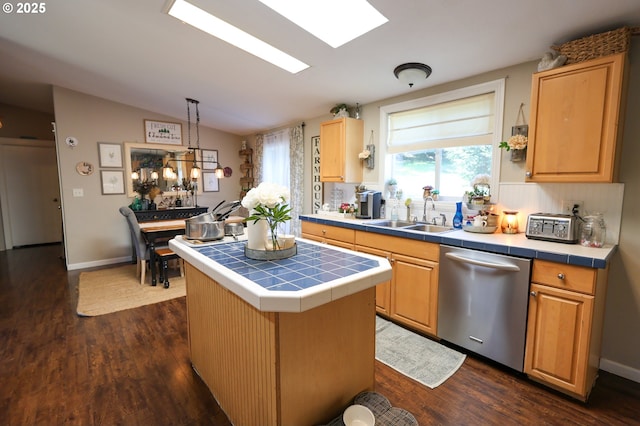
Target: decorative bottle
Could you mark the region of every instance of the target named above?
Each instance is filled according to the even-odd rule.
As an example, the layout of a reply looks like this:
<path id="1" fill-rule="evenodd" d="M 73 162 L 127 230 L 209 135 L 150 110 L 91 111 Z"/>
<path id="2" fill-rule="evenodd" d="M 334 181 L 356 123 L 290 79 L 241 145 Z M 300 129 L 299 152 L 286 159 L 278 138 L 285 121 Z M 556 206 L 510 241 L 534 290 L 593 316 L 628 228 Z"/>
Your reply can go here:
<path id="1" fill-rule="evenodd" d="M 462 229 L 463 218 L 462 209 L 462 202 L 457 202 L 456 205 L 456 212 L 453 218 L 453 227 L 457 229 Z"/>

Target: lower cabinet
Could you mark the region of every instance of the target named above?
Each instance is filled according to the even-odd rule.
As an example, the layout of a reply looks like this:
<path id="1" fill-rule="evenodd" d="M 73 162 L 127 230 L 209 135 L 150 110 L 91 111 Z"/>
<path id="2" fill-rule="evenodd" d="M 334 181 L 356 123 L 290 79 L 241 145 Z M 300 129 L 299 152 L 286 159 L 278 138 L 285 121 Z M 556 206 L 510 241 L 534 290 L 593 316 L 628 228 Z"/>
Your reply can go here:
<path id="1" fill-rule="evenodd" d="M 438 275 L 438 263 L 414 257 L 393 254 L 391 258 L 393 271 L 392 276 L 390 317 L 411 327 L 435 336 L 437 332 Z"/>
<path id="2" fill-rule="evenodd" d="M 391 316 L 391 312 L 390 308 L 391 304 L 391 280 L 381 283 L 376 286 L 376 311 L 386 316 Z M 390 252 L 363 246 L 355 246 L 356 251 L 374 255 L 381 257 L 387 258 L 393 266 Z"/>
<path id="3" fill-rule="evenodd" d="M 525 356 L 525 373 L 531 378 L 581 400 L 586 401 L 596 379 L 599 366 L 606 287 L 606 270 L 561 264 L 540 260 L 534 260 L 530 296 Z"/>
<path id="4" fill-rule="evenodd" d="M 359 231 L 356 231 L 356 250 L 388 258 L 392 266 L 392 278 L 390 282 L 378 285 L 376 289 L 376 302 L 377 312 L 388 317 L 393 320 L 417 331 L 436 336 L 437 332 L 437 316 L 439 260 L 439 245 L 432 243 Z M 383 247 L 388 250 L 381 250 L 377 247 Z"/>

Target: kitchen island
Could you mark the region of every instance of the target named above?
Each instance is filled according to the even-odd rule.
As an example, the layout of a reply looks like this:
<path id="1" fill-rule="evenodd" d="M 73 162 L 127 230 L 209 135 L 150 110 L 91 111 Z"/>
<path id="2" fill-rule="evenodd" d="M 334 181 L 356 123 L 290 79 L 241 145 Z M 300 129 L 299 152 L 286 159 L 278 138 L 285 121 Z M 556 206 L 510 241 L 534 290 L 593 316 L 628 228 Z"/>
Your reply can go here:
<path id="1" fill-rule="evenodd" d="M 189 341 L 192 365 L 209 388 L 223 410 L 234 424 L 251 425 L 311 425 L 325 423 L 341 413 L 358 393 L 374 388 L 375 330 L 375 285 L 391 278 L 391 266 L 386 259 L 303 240 L 297 240 L 297 254 L 289 259 L 274 261 L 258 261 L 245 258 L 243 241 L 204 245 L 197 245 L 179 237 L 170 242 L 170 247 L 185 260 Z"/>

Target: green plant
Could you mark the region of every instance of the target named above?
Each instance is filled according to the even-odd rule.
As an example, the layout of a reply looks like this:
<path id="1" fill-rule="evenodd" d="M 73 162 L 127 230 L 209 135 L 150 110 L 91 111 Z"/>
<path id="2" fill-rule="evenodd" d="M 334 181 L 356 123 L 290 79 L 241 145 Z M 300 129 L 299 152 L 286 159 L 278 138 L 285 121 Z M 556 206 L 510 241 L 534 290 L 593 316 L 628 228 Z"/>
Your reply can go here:
<path id="1" fill-rule="evenodd" d="M 342 109 L 347 110 L 349 109 L 348 105 L 344 103 L 340 103 L 333 107 L 330 111 L 330 113 L 335 115 L 336 114 Z"/>
<path id="2" fill-rule="evenodd" d="M 397 185 L 397 180 L 395 178 L 391 178 L 387 180 L 386 184 L 390 186 L 393 185 Z"/>
<path id="3" fill-rule="evenodd" d="M 158 186 L 153 182 L 148 180 L 141 181 L 137 180 L 139 181 L 134 181 L 133 186 L 134 191 L 140 194 L 140 198 L 143 199 L 145 195 L 149 194 L 149 193 L 153 187 L 154 188 Z"/>

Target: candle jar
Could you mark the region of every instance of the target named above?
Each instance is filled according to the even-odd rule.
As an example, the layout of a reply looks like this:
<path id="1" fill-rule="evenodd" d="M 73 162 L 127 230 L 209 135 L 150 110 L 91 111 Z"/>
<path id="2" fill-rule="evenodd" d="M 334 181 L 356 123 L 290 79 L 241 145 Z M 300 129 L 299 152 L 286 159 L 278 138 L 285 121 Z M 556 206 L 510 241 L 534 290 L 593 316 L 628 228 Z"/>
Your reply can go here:
<path id="1" fill-rule="evenodd" d="M 519 227 L 517 217 L 518 211 L 504 211 L 503 213 L 504 215 L 501 223 L 501 227 L 502 233 L 509 234 L 517 234 L 519 231 Z"/>

